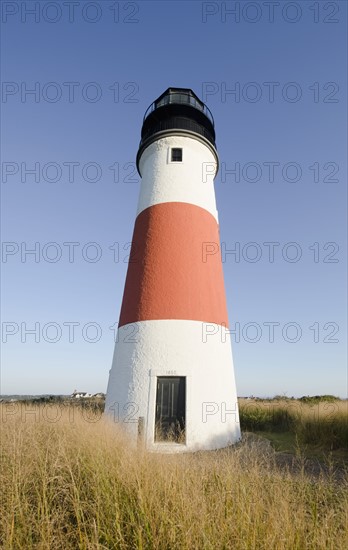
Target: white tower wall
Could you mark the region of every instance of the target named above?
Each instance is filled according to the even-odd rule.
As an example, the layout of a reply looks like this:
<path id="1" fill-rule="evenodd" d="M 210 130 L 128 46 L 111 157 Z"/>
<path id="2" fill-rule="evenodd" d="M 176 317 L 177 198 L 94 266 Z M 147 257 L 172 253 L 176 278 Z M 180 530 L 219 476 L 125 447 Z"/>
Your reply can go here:
<path id="1" fill-rule="evenodd" d="M 149 206 L 165 202 L 180 202 L 189 203 L 205 209 L 218 219 L 213 181 L 215 176 L 217 163 L 214 155 L 208 145 L 194 137 L 176 135 L 158 139 L 146 148 L 140 160 L 140 170 L 142 177 L 140 192 L 137 211 L 137 215 Z M 170 153 L 172 148 L 183 148 L 183 162 L 171 162 Z"/>
<path id="2" fill-rule="evenodd" d="M 138 418 L 143 417 L 145 421 L 145 431 L 144 435 L 147 449 L 174 452 L 221 448 L 236 442 L 240 437 L 238 409 L 231 349 L 230 335 L 221 325 L 183 320 L 161 320 L 159 321 L 144 321 L 121 327 L 118 333 L 118 344 L 116 345 L 107 394 L 106 408 L 110 411 L 115 421 L 121 423 L 133 441 L 137 442 L 138 426 Z M 158 376 L 186 376 L 186 444 L 164 443 L 155 443 L 154 438 L 156 392 L 156 380 Z"/>

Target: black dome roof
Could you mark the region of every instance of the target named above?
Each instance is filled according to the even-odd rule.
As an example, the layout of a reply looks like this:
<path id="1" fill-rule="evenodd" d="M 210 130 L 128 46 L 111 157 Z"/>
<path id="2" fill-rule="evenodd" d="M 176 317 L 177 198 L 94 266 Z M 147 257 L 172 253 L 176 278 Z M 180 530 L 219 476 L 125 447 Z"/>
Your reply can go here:
<path id="1" fill-rule="evenodd" d="M 158 97 L 148 108 L 145 113 L 141 133 L 141 139 L 137 156 L 137 167 L 139 172 L 139 162 L 141 154 L 148 145 L 163 135 L 168 135 L 174 133 L 183 133 L 195 134 L 205 141 L 208 141 L 217 158 L 215 139 L 214 119 L 209 109 L 198 97 L 191 89 L 170 87 Z"/>

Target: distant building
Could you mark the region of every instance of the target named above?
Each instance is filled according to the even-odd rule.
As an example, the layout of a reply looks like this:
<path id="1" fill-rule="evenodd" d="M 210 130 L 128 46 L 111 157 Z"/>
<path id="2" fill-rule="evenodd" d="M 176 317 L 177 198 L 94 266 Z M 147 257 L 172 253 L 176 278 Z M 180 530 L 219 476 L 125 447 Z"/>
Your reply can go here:
<path id="1" fill-rule="evenodd" d="M 79 398 L 77 399 L 83 398 L 87 398 L 92 397 L 92 394 L 91 394 L 87 392 L 83 392 L 75 390 L 74 391 L 70 397 L 73 398 Z"/>

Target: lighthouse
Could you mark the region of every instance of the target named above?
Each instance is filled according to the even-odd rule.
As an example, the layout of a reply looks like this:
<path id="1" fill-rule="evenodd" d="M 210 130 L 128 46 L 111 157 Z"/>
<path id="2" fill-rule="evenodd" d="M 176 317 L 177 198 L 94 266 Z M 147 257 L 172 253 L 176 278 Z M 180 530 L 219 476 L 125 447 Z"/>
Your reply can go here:
<path id="1" fill-rule="evenodd" d="M 214 178 L 218 169 L 218 156 L 216 148 L 214 122 L 211 112 L 191 89 L 169 88 L 149 106 L 144 116 L 136 161 L 141 180 L 140 191 L 112 366 L 109 376 L 105 410 L 107 415 L 122 427 L 132 443 L 141 445 L 150 451 L 179 452 L 218 449 L 232 444 L 241 439 L 236 390 L 221 257 L 219 250 L 219 229 L 214 188 Z"/>

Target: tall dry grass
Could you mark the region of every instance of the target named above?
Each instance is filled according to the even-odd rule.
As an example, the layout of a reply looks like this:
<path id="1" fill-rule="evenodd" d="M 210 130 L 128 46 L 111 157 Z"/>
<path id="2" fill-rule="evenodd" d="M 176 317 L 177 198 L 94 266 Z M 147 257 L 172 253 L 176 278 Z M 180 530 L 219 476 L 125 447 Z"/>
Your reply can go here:
<path id="1" fill-rule="evenodd" d="M 17 405 L 12 409 L 3 404 L 1 469 L 2 512 L 1 517 L 1 547 L 5 549 L 65 550 L 72 549 L 181 549 L 240 549 L 339 550 L 348 547 L 347 525 L 348 519 L 347 479 L 335 484 L 334 479 L 321 477 L 315 483 L 301 471 L 298 475 L 277 471 L 273 454 L 255 444 L 243 443 L 230 450 L 182 455 L 156 455 L 129 448 L 116 428 L 87 411 L 60 406 L 60 415 L 55 418 L 54 407 L 31 406 L 29 415 L 27 405 Z"/>
<path id="2" fill-rule="evenodd" d="M 239 407 L 242 427 L 254 431 L 276 431 L 281 432 L 290 431 L 295 435 L 299 443 L 320 446 L 327 450 L 348 449 L 348 401 L 337 400 L 331 401 L 318 401 L 312 400 L 304 401 L 288 399 L 282 400 L 249 400 L 245 399 L 239 400 Z"/>

